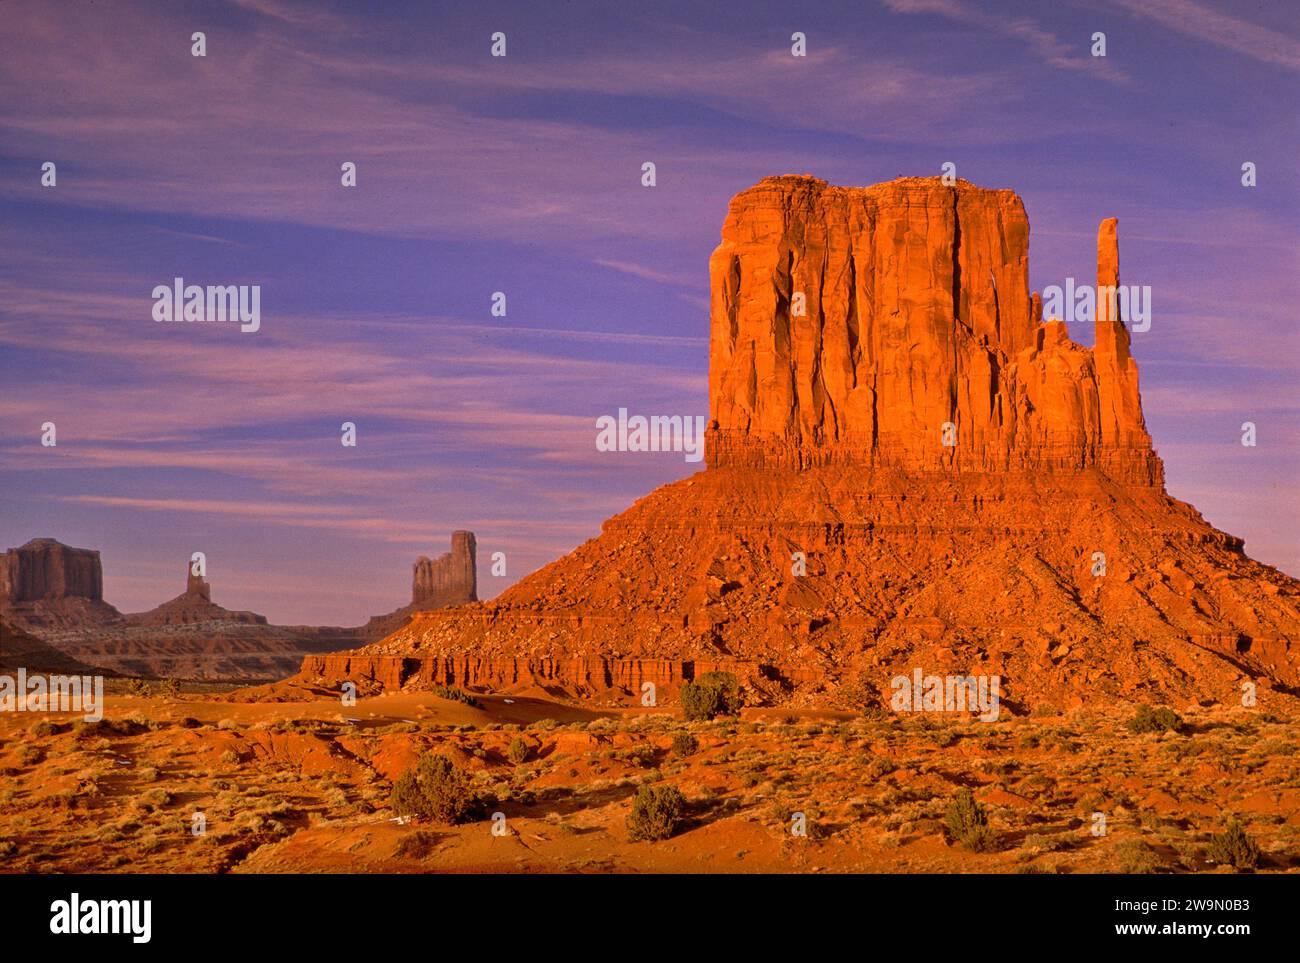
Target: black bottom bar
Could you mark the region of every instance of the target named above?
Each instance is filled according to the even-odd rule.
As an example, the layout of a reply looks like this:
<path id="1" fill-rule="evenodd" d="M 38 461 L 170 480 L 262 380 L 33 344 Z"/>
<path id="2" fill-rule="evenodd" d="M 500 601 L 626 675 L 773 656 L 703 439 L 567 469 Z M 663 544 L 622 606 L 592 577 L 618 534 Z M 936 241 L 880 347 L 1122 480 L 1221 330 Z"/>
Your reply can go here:
<path id="1" fill-rule="evenodd" d="M 312 876 L 0 876 L 0 914 L 9 947 L 38 943 L 82 952 L 95 944 L 127 952 L 256 948 L 260 954 L 298 954 L 308 949 L 379 952 L 424 934 L 458 931 L 457 943 L 470 951 L 476 943 L 517 954 L 560 944 L 570 952 L 612 952 L 632 941 L 667 949 L 689 934 L 732 950 L 751 944 L 769 952 L 780 942 L 800 943 L 806 949 L 849 941 L 870 946 L 887 937 L 913 947 L 915 959 L 978 945 L 980 934 L 996 940 L 1043 939 L 1045 947 L 1123 946 L 1185 949 L 1191 942 L 1231 953 L 1261 937 L 1274 945 L 1294 932 L 1295 877 L 1236 875 L 1182 876 L 598 876 Z M 145 930 L 144 905 L 115 901 L 148 901 L 148 942 L 134 942 Z M 118 933 L 51 932 L 93 927 L 114 928 Z M 73 924 L 73 893 L 79 913 Z"/>

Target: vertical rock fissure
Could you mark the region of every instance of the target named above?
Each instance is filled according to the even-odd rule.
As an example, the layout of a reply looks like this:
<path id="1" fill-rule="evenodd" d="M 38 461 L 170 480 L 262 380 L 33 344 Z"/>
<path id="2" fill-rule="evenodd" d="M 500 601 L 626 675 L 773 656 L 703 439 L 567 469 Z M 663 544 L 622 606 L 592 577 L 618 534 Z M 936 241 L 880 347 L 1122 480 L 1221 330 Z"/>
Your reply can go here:
<path id="1" fill-rule="evenodd" d="M 963 377 L 957 345 L 957 322 L 961 320 L 961 276 L 960 257 L 961 231 L 958 198 L 956 189 L 951 190 L 953 226 L 952 255 L 952 304 L 953 322 L 950 326 L 950 334 L 953 376 L 950 380 L 949 397 L 949 410 L 951 420 L 956 424 L 958 420 L 958 387 Z M 958 432 L 963 428 L 957 424 Z"/>
<path id="2" fill-rule="evenodd" d="M 858 382 L 857 374 L 858 356 L 858 349 L 860 337 L 858 329 L 859 317 L 857 306 L 856 264 L 854 254 L 850 251 L 847 268 L 848 302 L 846 325 L 846 333 L 852 386 L 857 388 Z"/>
<path id="3" fill-rule="evenodd" d="M 962 319 L 961 306 L 961 272 L 960 259 L 961 229 L 958 208 L 958 196 L 955 190 L 951 194 L 953 206 L 952 276 L 952 301 L 953 319 L 958 320 Z"/>

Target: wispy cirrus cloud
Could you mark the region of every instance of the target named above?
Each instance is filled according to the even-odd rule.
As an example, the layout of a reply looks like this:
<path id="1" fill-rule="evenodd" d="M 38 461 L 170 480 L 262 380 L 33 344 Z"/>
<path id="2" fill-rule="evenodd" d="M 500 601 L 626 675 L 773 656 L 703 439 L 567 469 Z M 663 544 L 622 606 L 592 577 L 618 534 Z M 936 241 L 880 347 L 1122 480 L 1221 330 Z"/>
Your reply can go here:
<path id="1" fill-rule="evenodd" d="M 1121 9 L 1139 19 L 1151 21 L 1171 31 L 1261 62 L 1281 67 L 1289 71 L 1300 72 L 1300 38 L 1289 36 L 1193 0 L 1108 0 L 1110 5 Z M 1294 17 L 1291 22 L 1293 27 L 1298 25 Z"/>
<path id="2" fill-rule="evenodd" d="M 620 272 L 644 279 L 671 285 L 689 285 L 691 281 L 679 278 L 658 270 L 634 263 L 603 258 L 598 258 L 592 263 Z"/>
<path id="3" fill-rule="evenodd" d="M 1089 126 L 1090 118 L 1021 120 L 1013 106 L 1023 98 L 1002 67 L 976 71 L 951 66 L 937 79 L 934 66 L 887 54 L 867 57 L 842 45 L 818 45 L 800 62 L 785 51 L 718 42 L 710 56 L 646 39 L 614 54 L 526 59 L 501 70 L 487 58 L 434 58 L 394 52 L 379 56 L 329 29 L 303 31 L 304 21 L 343 22 L 368 31 L 365 19 L 263 2 L 246 4 L 264 14 L 217 70 L 207 68 L 235 38 L 214 32 L 209 59 L 191 58 L 187 45 L 162 39 L 187 36 L 192 24 L 165 8 L 135 7 L 151 56 L 139 57 L 140 36 L 123 37 L 108 10 L 90 6 L 56 30 L 48 27 L 48 8 L 16 0 L 6 10 L 17 29 L 0 41 L 0 82 L 16 92 L 0 123 L 10 153 L 67 160 L 59 189 L 44 202 L 224 217 L 247 217 L 410 237 L 510 234 L 574 247 L 597 246 L 612 236 L 668 241 L 721 216 L 717 201 L 768 172 L 816 169 L 822 149 L 813 131 L 905 143 L 1001 143 Z M 652 114 L 639 123 L 609 121 L 653 97 L 699 113 L 698 131 L 734 129 L 735 137 L 712 136 L 702 145 Z M 640 163 L 651 156 L 661 164 L 661 183 L 652 204 L 638 182 Z M 974 99 L 1008 108 L 997 126 L 979 122 L 962 105 Z M 548 113 L 546 104 L 566 97 L 602 102 L 600 111 Z M 0 196 L 31 201 L 39 189 L 35 181 L 0 184 Z M 358 187 L 349 194 L 338 186 L 341 160 L 359 164 Z M 744 141 L 757 130 L 770 142 L 759 160 Z M 33 81 L 58 60 L 59 90 Z M 529 97 L 530 110 L 499 109 L 493 102 Z M 60 55 L 70 44 L 87 52 L 72 61 Z M 96 146 L 92 160 L 78 148 L 91 139 Z"/>
<path id="4" fill-rule="evenodd" d="M 1088 73 L 1112 84 L 1127 85 L 1132 82 L 1130 76 L 1105 58 L 1093 58 L 1078 43 L 1069 44 L 1027 17 L 1011 17 L 984 9 L 966 0 L 883 0 L 884 6 L 896 13 L 919 15 L 924 14 L 934 15 L 1018 41 L 1040 61 L 1055 68 Z"/>

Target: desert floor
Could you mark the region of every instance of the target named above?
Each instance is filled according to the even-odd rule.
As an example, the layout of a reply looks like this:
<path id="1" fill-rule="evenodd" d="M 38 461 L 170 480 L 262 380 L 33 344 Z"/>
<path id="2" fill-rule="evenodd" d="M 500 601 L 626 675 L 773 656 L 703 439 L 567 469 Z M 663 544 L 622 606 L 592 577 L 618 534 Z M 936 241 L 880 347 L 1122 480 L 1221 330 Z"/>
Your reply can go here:
<path id="1" fill-rule="evenodd" d="M 88 724 L 69 714 L 0 714 L 0 872 L 912 872 L 1229 872 L 1207 859 L 1207 842 L 1233 814 L 1261 848 L 1258 872 L 1300 872 L 1300 715 L 1265 709 L 1176 707 L 1186 724 L 1182 733 L 1134 734 L 1127 729 L 1132 707 L 997 721 L 748 708 L 739 717 L 687 724 L 672 710 L 593 709 L 537 696 L 477 696 L 477 707 L 422 691 L 379 695 L 343 709 L 336 695 L 304 692 L 300 701 L 231 701 L 244 697 L 208 691 L 166 696 L 109 695 L 104 722 Z M 392 784 L 426 752 L 442 753 L 467 770 L 505 818 L 505 834 L 493 834 L 491 818 L 456 827 L 397 820 L 389 804 Z M 626 820 L 639 784 L 659 779 L 680 789 L 687 803 L 684 823 L 672 839 L 629 842 Z M 962 786 L 984 805 L 996 842 L 990 852 L 972 852 L 946 836 L 944 814 Z M 699 749 L 686 755 L 670 748 L 675 734 L 693 734 Z M 518 738 L 529 748 L 524 762 L 510 762 L 507 747 Z M 795 812 L 806 814 L 807 836 L 791 833 Z M 1094 836 L 1095 813 L 1105 814 L 1106 834 Z"/>

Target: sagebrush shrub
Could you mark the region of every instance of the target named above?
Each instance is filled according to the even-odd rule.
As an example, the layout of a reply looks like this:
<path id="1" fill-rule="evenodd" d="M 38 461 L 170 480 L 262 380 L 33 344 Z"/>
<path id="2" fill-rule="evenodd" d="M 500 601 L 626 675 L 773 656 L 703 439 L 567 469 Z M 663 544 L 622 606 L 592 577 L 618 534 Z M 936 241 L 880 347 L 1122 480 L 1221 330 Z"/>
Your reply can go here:
<path id="1" fill-rule="evenodd" d="M 1230 865 L 1238 869 L 1253 869 L 1258 865 L 1260 850 L 1256 843 L 1249 837 L 1237 821 L 1233 820 L 1228 823 L 1225 833 L 1212 836 L 1207 849 L 1207 856 L 1213 862 L 1220 865 Z"/>
<path id="2" fill-rule="evenodd" d="M 962 787 L 948 806 L 945 816 L 945 825 L 952 839 L 959 842 L 971 851 L 980 852 L 995 849 L 997 840 L 996 833 L 988 825 L 986 812 L 976 801 L 970 789 Z"/>
<path id="3" fill-rule="evenodd" d="M 396 848 L 395 855 L 400 858 L 424 859 L 433 853 L 437 846 L 438 836 L 434 833 L 424 830 L 418 830 L 403 837 Z"/>
<path id="4" fill-rule="evenodd" d="M 1146 733 L 1170 731 L 1177 733 L 1182 730 L 1183 723 L 1180 717 L 1171 709 L 1167 707 L 1154 708 L 1148 705 L 1140 705 L 1133 719 L 1128 722 L 1127 726 L 1133 733 Z"/>
<path id="5" fill-rule="evenodd" d="M 733 715 L 739 712 L 741 704 L 739 681 L 731 672 L 711 671 L 703 674 L 693 682 L 685 683 L 681 689 L 681 700 L 686 720 L 710 720 L 719 715 Z"/>
<path id="6" fill-rule="evenodd" d="M 639 789 L 634 800 L 632 811 L 626 819 L 630 839 L 634 841 L 645 840 L 660 840 L 670 838 L 679 826 L 684 805 L 684 798 L 678 789 L 672 786 L 643 784 Z"/>
<path id="7" fill-rule="evenodd" d="M 1127 874 L 1149 874 L 1156 873 L 1162 865 L 1155 850 L 1146 842 L 1140 839 L 1126 839 L 1115 844 L 1114 851 L 1119 861 L 1120 872 Z"/>
<path id="8" fill-rule="evenodd" d="M 452 825 L 468 822 L 480 817 L 484 804 L 474 789 L 472 777 L 444 755 L 425 754 L 414 768 L 402 774 L 395 783 L 390 799 L 391 806 L 399 815 L 415 817 Z"/>
<path id="9" fill-rule="evenodd" d="M 526 761 L 531 753 L 531 748 L 522 738 L 517 736 L 510 743 L 507 750 L 507 758 L 513 763 L 517 765 Z"/>

